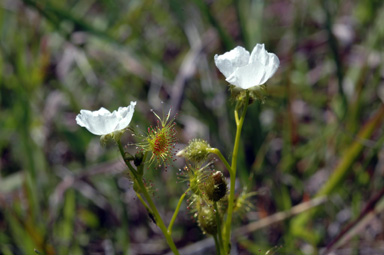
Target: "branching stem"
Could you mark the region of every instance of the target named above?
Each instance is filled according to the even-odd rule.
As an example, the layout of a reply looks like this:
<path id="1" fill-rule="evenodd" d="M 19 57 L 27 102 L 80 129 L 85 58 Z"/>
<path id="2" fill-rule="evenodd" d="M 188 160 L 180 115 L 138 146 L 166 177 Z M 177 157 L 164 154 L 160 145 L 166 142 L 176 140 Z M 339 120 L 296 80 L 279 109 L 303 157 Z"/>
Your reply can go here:
<path id="1" fill-rule="evenodd" d="M 224 253 L 227 254 L 229 253 L 228 248 L 229 250 L 231 239 L 231 229 L 233 209 L 234 205 L 235 193 L 235 189 L 236 173 L 237 167 L 238 151 L 239 147 L 242 128 L 244 122 L 249 100 L 249 92 L 247 92 L 245 101 L 244 102 L 244 107 L 239 120 L 238 117 L 238 108 L 235 109 L 236 130 L 236 134 L 232 157 L 230 176 L 230 192 L 228 200 L 228 205 L 227 216 L 224 229 L 224 243 L 223 241 L 224 247 Z"/>
<path id="2" fill-rule="evenodd" d="M 181 196 L 178 203 L 171 220 L 170 222 L 167 230 L 169 235 L 171 235 L 172 231 L 172 229 L 174 222 L 175 221 L 181 206 L 182 202 L 184 199 L 186 195 L 189 190 L 188 188 L 187 191 L 184 192 Z"/>
<path id="3" fill-rule="evenodd" d="M 221 228 L 222 230 L 221 223 L 221 218 L 218 209 L 217 204 L 218 203 L 214 202 L 214 208 L 216 217 L 218 233 L 217 231 L 218 241 L 218 243 L 220 247 L 223 247 L 223 242 L 222 233 Z M 220 251 L 218 248 L 217 253 L 217 254 L 221 254 L 220 252 L 221 248 Z"/>
<path id="4" fill-rule="evenodd" d="M 214 154 L 218 156 L 219 158 L 224 164 L 228 170 L 231 175 L 232 169 L 228 162 L 222 154 L 220 150 L 216 148 L 210 148 L 206 150 L 210 151 L 209 152 Z"/>
<path id="5" fill-rule="evenodd" d="M 175 255 L 179 255 L 178 249 L 176 247 L 171 236 L 168 232 L 166 227 L 153 201 L 147 190 L 147 189 L 142 179 L 139 175 L 137 171 L 133 167 L 129 161 L 125 161 L 126 164 L 134 177 L 142 195 L 143 195 L 146 200 L 151 211 L 155 219 L 157 225 L 161 230 L 170 248 Z M 124 150 L 121 144 L 121 141 L 117 141 L 118 146 L 122 157 L 124 158 Z M 141 165 L 145 164 L 144 160 Z M 139 200 L 142 201 L 143 203 L 143 200 Z"/>

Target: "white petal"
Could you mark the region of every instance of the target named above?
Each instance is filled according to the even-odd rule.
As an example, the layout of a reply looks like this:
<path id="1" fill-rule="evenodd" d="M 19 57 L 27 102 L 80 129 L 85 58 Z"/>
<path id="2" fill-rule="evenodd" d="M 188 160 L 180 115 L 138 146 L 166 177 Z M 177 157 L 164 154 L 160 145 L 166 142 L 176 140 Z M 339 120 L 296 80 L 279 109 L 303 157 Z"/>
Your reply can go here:
<path id="1" fill-rule="evenodd" d="M 264 47 L 264 44 L 257 44 L 254 48 L 250 56 L 248 64 L 244 66 L 238 67 L 226 80 L 230 83 L 234 85 L 243 89 L 248 89 L 252 87 L 264 84 L 276 71 L 279 65 L 279 59 L 275 54 L 267 52 Z"/>
<path id="2" fill-rule="evenodd" d="M 77 115 L 76 120 L 79 125 L 86 128 L 87 130 L 96 135 L 104 135 L 113 132 L 118 123 L 118 121 L 111 113 L 107 113 L 100 109 L 100 110 L 92 112 L 87 110 L 81 110 L 79 115 Z"/>
<path id="3" fill-rule="evenodd" d="M 214 57 L 215 63 L 220 72 L 223 73 L 226 78 L 228 78 L 236 69 L 237 68 L 248 64 L 250 54 L 249 53 L 249 52 L 242 47 L 241 46 L 237 46 L 237 47 L 228 52 L 225 53 L 221 55 L 217 55 L 217 53 Z"/>
<path id="4" fill-rule="evenodd" d="M 266 73 L 265 74 L 265 69 L 263 65 L 259 63 L 256 62 L 239 68 L 229 77 L 225 80 L 228 82 L 234 85 L 243 89 L 247 89 L 257 85 L 263 84 L 261 82 L 263 81 Z"/>
<path id="5" fill-rule="evenodd" d="M 123 129 L 128 126 L 132 119 L 136 102 L 131 102 L 131 103 L 129 106 L 125 107 L 119 107 L 118 112 L 117 112 L 120 118 L 120 121 L 116 128 L 116 130 L 120 130 Z"/>
<path id="6" fill-rule="evenodd" d="M 126 107 L 120 107 L 118 111 L 111 113 L 105 108 L 101 108 L 97 111 L 81 110 L 76 119 L 77 124 L 87 129 L 92 133 L 96 135 L 103 135 L 111 133 L 115 131 L 123 129 L 128 126 L 132 118 L 136 102 L 131 102 L 130 106 Z"/>
<path id="7" fill-rule="evenodd" d="M 251 54 L 250 59 L 250 64 L 256 64 L 257 67 L 260 64 L 264 66 L 264 72 L 263 77 L 258 84 L 254 84 L 256 85 L 260 85 L 265 83 L 276 71 L 279 66 L 280 63 L 278 58 L 275 54 L 267 52 L 264 47 L 264 44 L 257 44 L 254 48 Z"/>
<path id="8" fill-rule="evenodd" d="M 94 113 L 101 115 L 111 114 L 111 112 L 105 108 L 103 107 L 101 107 L 98 111 L 94 111 Z"/>

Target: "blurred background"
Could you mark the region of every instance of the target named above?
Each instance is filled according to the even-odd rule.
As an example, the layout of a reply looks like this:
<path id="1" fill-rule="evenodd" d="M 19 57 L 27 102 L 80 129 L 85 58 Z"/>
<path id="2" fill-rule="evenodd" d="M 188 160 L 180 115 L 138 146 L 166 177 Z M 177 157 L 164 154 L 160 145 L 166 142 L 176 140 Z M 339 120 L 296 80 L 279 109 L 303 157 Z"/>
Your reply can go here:
<path id="1" fill-rule="evenodd" d="M 384 151 L 383 147 L 384 87 L 384 2 L 380 0 L 358 1 L 323 0 L 315 1 L 293 0 L 183 0 L 66 0 L 0 0 L 0 254 L 35 254 L 34 248 L 42 254 L 166 254 L 169 250 L 159 230 L 136 198 L 117 149 L 113 144 L 102 148 L 98 138 L 76 124 L 75 117 L 81 109 L 98 110 L 101 106 L 112 111 L 133 101 L 138 102 L 132 124 L 145 131 L 147 126 L 156 122 L 151 108 L 161 115 L 170 109 L 177 114 L 178 148 L 182 148 L 191 138 L 204 138 L 230 158 L 235 131 L 232 102 L 224 76 L 215 68 L 213 57 L 240 45 L 250 50 L 258 43 L 264 43 L 267 50 L 280 58 L 281 64 L 276 74 L 268 81 L 265 101 L 253 103 L 249 108 L 243 131 L 238 170 L 239 192 L 245 187 L 258 193 L 251 201 L 253 208 L 236 219 L 234 229 L 246 226 L 234 236 L 233 254 L 264 254 L 269 250 L 278 254 L 317 254 L 332 251 L 336 254 L 384 254 Z M 147 169 L 146 179 L 153 183 L 160 212 L 168 224 L 180 196 L 187 188 L 187 183 L 177 182 L 176 172 L 185 165 L 180 159 L 167 169 Z M 214 254 L 213 241 L 202 234 L 188 211 L 184 202 L 174 227 L 173 236 L 182 254 Z M 324 196 L 319 206 L 294 217 L 298 205 Z M 134 138 L 128 132 L 123 139 L 126 144 L 134 143 Z M 277 220 L 269 216 L 282 212 Z M 263 221 L 265 225 L 249 225 Z M 217 169 L 225 169 L 218 162 Z"/>

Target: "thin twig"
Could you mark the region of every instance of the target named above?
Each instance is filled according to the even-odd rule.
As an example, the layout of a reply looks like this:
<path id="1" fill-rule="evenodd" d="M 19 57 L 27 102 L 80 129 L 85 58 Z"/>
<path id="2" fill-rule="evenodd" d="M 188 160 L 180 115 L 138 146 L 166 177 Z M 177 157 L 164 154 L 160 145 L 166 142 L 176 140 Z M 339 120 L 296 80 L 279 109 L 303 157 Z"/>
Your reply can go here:
<path id="1" fill-rule="evenodd" d="M 384 210 L 384 199 L 383 201 L 384 193 L 384 187 L 380 192 L 375 195 L 367 204 L 358 217 L 358 218 L 353 221 L 349 224 L 328 244 L 324 253 L 325 254 L 341 246 L 349 240 L 354 236 L 358 234 L 360 230 L 366 226 L 377 214 Z"/>
<path id="2" fill-rule="evenodd" d="M 277 213 L 244 226 L 239 228 L 234 231 L 234 239 L 239 237 L 255 231 L 273 224 L 284 220 L 295 215 L 299 214 L 312 208 L 321 205 L 327 201 L 327 197 L 319 197 L 312 200 L 300 204 L 295 206 L 288 210 L 281 212 Z"/>
<path id="3" fill-rule="evenodd" d="M 245 235 L 260 229 L 276 223 L 301 213 L 326 202 L 328 198 L 324 197 L 319 197 L 312 200 L 300 204 L 295 206 L 288 210 L 283 212 L 279 212 L 255 222 L 253 222 L 245 226 L 239 228 L 233 231 L 233 238 L 237 239 Z M 193 244 L 187 246 L 179 250 L 181 254 L 185 255 L 194 254 L 205 254 L 204 252 L 208 249 L 214 246 L 214 240 L 211 238 L 207 238 Z M 167 255 L 171 255 L 173 253 L 167 253 Z"/>

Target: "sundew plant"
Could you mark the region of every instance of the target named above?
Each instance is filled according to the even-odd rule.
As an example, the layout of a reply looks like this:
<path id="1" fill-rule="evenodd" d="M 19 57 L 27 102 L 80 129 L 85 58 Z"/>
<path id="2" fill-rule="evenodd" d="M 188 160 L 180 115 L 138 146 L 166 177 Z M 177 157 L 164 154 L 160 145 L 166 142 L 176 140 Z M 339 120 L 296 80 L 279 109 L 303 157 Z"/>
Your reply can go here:
<path id="1" fill-rule="evenodd" d="M 138 148 L 135 154 L 129 153 L 122 144 L 121 139 L 122 135 L 125 131 L 130 132 L 129 128 L 135 108 L 136 102 L 131 102 L 129 106 L 120 108 L 112 113 L 104 108 L 97 111 L 81 110 L 76 119 L 77 123 L 95 135 L 101 135 L 100 141 L 103 145 L 109 140 L 113 140 L 116 144 L 125 163 L 136 194 L 153 221 L 160 229 L 170 248 L 174 254 L 180 254 L 172 238 L 172 227 L 176 220 L 181 204 L 188 192 L 190 197 L 188 206 L 203 233 L 212 236 L 215 242 L 216 254 L 229 254 L 232 246 L 231 236 L 232 230 L 232 221 L 235 213 L 241 210 L 250 203 L 251 194 L 244 192 L 240 197 L 235 197 L 235 189 L 238 154 L 242 128 L 246 119 L 246 113 L 249 105 L 260 99 L 259 94 L 267 80 L 273 76 L 280 64 L 278 57 L 274 54 L 266 51 L 264 44 L 257 44 L 250 53 L 241 46 L 221 55 L 215 55 L 214 60 L 217 67 L 229 83 L 230 88 L 234 102 L 234 114 L 236 133 L 231 159 L 227 160 L 219 149 L 210 146 L 207 141 L 196 139 L 191 140 L 186 148 L 178 152 L 177 156 L 186 158 L 186 165 L 184 175 L 189 187 L 181 197 L 168 227 L 164 222 L 149 191 L 144 179 L 146 173 L 153 164 L 158 167 L 166 167 L 175 155 L 176 134 L 174 120 L 170 118 L 170 110 L 163 120 L 155 113 L 157 121 L 156 127 L 150 126 L 145 135 L 135 136 L 140 139 L 132 144 Z M 224 163 L 225 169 L 218 168 L 211 162 L 207 162 L 210 154 L 214 154 Z M 224 176 L 224 172 L 229 173 L 229 186 Z"/>
<path id="2" fill-rule="evenodd" d="M 316 1 L 258 0 L 63 0 L 0 0 L 0 255 L 197 255 L 272 255 L 384 254 L 384 11 L 384 0 L 355 1 L 327 0 Z"/>

